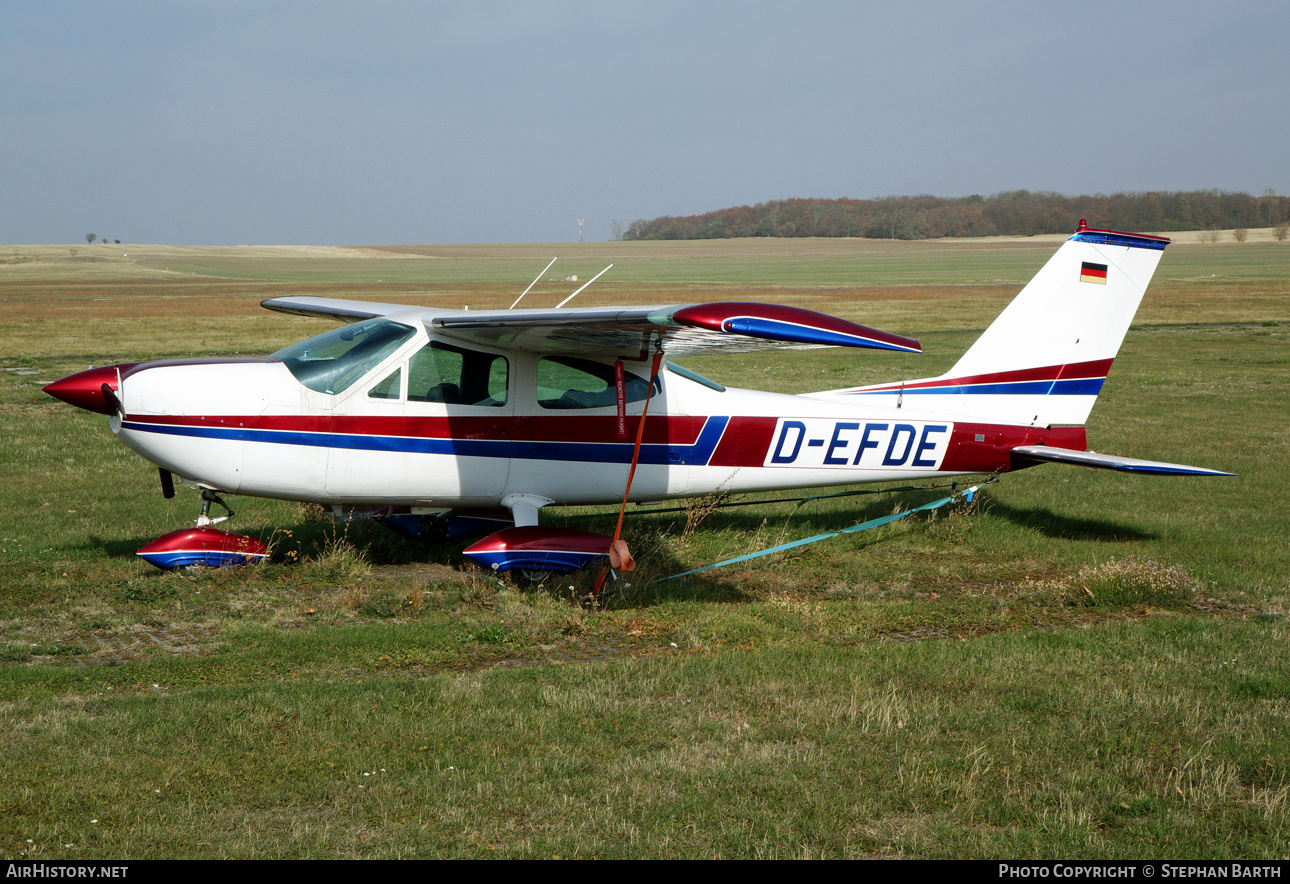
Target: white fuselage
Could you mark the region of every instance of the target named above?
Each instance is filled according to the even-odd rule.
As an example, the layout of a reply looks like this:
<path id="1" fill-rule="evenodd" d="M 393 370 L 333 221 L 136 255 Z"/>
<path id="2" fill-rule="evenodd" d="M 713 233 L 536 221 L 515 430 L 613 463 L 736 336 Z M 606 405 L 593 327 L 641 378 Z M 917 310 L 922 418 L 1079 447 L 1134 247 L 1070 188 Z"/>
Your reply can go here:
<path id="1" fill-rule="evenodd" d="M 505 402 L 477 405 L 416 400 L 406 384 L 387 383 L 396 370 L 407 376 L 409 359 L 428 344 L 422 328 L 419 334 L 338 395 L 309 389 L 279 360 L 143 366 L 122 375 L 121 396 L 126 418 L 113 417 L 112 428 L 127 445 L 154 463 L 202 487 L 246 495 L 328 503 L 446 507 L 494 506 L 511 494 L 533 495 L 561 504 L 609 503 L 622 499 L 643 401 L 626 403 L 626 421 L 617 421 L 617 402 L 576 408 L 544 407 L 538 374 L 539 354 L 496 351 L 508 361 Z M 874 407 L 837 398 L 787 395 L 734 389 L 719 391 L 663 370 L 660 389 L 651 396 L 631 499 L 640 501 L 700 495 L 718 489 L 738 492 L 824 486 L 994 470 L 1007 462 L 951 455 L 962 444 L 954 422 L 904 408 Z M 974 443 L 996 453 L 1026 437 L 1027 427 L 1011 427 L 1004 438 L 988 440 L 974 433 Z M 627 362 L 627 371 L 645 376 L 649 364 Z"/>

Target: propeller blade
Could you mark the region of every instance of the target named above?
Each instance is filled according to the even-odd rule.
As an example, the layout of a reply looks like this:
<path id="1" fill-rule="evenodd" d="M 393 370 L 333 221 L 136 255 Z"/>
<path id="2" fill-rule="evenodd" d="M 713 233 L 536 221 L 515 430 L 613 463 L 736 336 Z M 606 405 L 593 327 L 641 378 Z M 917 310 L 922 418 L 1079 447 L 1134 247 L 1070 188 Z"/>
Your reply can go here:
<path id="1" fill-rule="evenodd" d="M 117 413 L 124 417 L 125 413 L 122 405 L 114 390 L 108 383 L 101 384 L 101 392 L 107 404 Z"/>

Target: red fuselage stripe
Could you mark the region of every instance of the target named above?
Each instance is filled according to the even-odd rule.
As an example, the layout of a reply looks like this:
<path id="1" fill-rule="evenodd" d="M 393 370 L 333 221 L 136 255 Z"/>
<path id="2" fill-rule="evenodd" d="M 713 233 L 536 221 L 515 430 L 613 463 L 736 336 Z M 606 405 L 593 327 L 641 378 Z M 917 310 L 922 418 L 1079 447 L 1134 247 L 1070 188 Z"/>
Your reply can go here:
<path id="1" fill-rule="evenodd" d="M 930 388 L 1013 383 L 1049 380 L 1067 380 L 1093 378 L 1105 378 L 1114 360 L 1106 359 L 1066 365 L 1048 366 L 954 378 L 939 378 L 916 383 L 897 384 L 860 388 L 868 392 L 909 390 Z"/>
<path id="2" fill-rule="evenodd" d="M 362 435 L 413 438 L 524 442 L 570 442 L 631 445 L 618 437 L 616 416 L 549 417 L 485 418 L 434 418 L 287 416 L 213 416 L 129 415 L 126 421 L 141 424 L 333 434 L 340 436 Z M 1010 469 L 1010 449 L 1023 445 L 1045 445 L 1074 450 L 1086 450 L 1085 430 L 1081 427 L 1038 428 L 1012 425 L 956 422 L 939 472 L 987 473 Z M 780 418 L 765 416 L 732 417 L 706 466 L 763 468 Z M 707 418 L 663 415 L 645 422 L 645 444 L 688 446 L 695 444 Z M 633 432 L 638 418 L 628 418 Z"/>

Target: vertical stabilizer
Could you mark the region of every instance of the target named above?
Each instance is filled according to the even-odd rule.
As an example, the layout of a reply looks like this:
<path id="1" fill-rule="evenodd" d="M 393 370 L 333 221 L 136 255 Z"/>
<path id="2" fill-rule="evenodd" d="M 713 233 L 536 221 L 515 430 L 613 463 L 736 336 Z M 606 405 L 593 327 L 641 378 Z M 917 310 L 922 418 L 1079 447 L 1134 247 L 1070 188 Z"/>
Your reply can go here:
<path id="1" fill-rule="evenodd" d="M 1079 425 L 1085 422 L 1169 240 L 1161 237 L 1087 228 L 1083 223 L 945 376 L 835 392 L 868 402 L 975 419 L 1032 425 Z"/>

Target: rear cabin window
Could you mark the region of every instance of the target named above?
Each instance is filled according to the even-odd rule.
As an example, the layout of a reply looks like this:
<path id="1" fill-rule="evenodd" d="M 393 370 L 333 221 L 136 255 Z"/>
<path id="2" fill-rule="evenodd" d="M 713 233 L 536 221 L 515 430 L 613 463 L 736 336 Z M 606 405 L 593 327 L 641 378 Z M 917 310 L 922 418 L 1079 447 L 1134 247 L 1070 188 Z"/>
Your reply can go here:
<path id="1" fill-rule="evenodd" d="M 614 366 L 573 357 L 554 356 L 540 359 L 537 370 L 537 401 L 541 407 L 551 409 L 583 409 L 616 406 Z M 645 400 L 650 385 L 643 377 L 624 371 L 625 401 L 629 403 Z M 661 391 L 661 382 L 655 391 Z"/>
<path id="2" fill-rule="evenodd" d="M 458 405 L 501 407 L 507 403 L 508 361 L 503 356 L 464 349 L 436 342 L 433 342 L 417 352 L 409 362 L 408 402 L 430 402 Z"/>
<path id="3" fill-rule="evenodd" d="M 349 324 L 277 351 L 272 356 L 281 360 L 296 378 L 309 389 L 328 394 L 340 394 L 382 362 L 417 333 L 414 328 L 392 321 L 380 319 Z"/>

